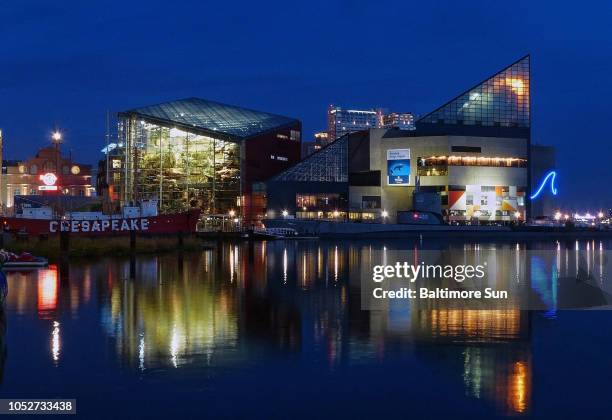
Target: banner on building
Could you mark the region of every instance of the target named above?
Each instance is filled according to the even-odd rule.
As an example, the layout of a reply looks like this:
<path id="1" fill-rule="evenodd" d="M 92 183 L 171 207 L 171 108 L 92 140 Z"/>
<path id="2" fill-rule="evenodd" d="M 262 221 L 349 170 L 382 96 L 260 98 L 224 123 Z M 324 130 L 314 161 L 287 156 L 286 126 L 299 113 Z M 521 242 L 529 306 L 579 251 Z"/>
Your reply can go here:
<path id="1" fill-rule="evenodd" d="M 389 149 L 387 152 L 387 171 L 388 185 L 393 186 L 405 186 L 410 184 L 410 149 Z"/>

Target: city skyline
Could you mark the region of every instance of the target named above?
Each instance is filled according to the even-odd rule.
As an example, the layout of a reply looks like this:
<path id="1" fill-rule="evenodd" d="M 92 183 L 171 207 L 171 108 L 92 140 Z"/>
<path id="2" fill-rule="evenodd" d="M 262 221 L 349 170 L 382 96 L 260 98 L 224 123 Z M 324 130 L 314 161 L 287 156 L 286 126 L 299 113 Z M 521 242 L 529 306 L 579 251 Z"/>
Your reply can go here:
<path id="1" fill-rule="evenodd" d="M 553 10 L 526 2 L 515 3 L 510 13 L 500 5 L 458 7 L 451 3 L 437 9 L 424 5 L 398 6 L 398 17 L 404 12 L 417 17 L 407 25 L 399 18 L 391 22 L 377 22 L 376 16 L 386 15 L 386 8 L 356 1 L 330 5 L 328 14 L 338 17 L 336 26 L 315 29 L 311 22 L 319 16 L 316 5 L 301 5 L 269 15 L 265 6 L 236 8 L 222 5 L 207 8 L 194 2 L 172 10 L 159 3 L 147 3 L 146 10 L 136 4 L 116 10 L 96 5 L 86 8 L 73 1 L 58 5 L 34 1 L 6 6 L 3 32 L 7 43 L 0 87 L 4 100 L 0 110 L 0 126 L 4 132 L 6 158 L 25 158 L 49 141 L 51 131 L 58 125 L 65 134 L 64 150 L 72 150 L 79 160 L 94 164 L 99 159 L 104 140 L 107 110 L 113 113 L 151 103 L 196 96 L 301 119 L 304 139 L 310 140 L 315 132 L 326 129 L 325 110 L 330 103 L 362 109 L 383 106 L 391 110 L 408 111 L 420 116 L 519 56 L 531 53 L 533 74 L 533 142 L 557 147 L 559 202 L 563 207 L 579 200 L 586 207 L 608 207 L 611 203 L 592 180 L 611 181 L 604 153 L 593 153 L 606 139 L 606 100 L 612 85 L 604 76 L 612 63 L 605 53 L 610 30 L 605 23 L 612 12 L 610 5 L 601 2 L 601 12 L 594 16 L 566 5 Z M 380 37 L 335 36 L 360 23 L 369 25 Z M 386 45 L 383 39 L 406 39 L 410 54 L 396 55 L 397 45 Z M 157 32 L 146 29 L 163 23 L 165 30 Z M 233 33 L 232 41 L 221 35 L 229 30 Z M 575 170 L 577 161 L 590 163 Z M 170 11 L 177 18 L 170 21 L 166 16 Z M 127 41 L 139 47 L 126 49 Z"/>

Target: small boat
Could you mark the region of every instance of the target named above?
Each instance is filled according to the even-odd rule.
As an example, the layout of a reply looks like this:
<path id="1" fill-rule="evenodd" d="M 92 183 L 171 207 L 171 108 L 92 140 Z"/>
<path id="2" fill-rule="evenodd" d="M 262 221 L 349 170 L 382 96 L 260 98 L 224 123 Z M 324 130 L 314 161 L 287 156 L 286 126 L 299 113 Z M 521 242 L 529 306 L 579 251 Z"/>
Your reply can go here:
<path id="1" fill-rule="evenodd" d="M 36 268 L 40 268 L 48 266 L 48 260 L 38 256 L 36 260 L 28 261 L 12 261 L 4 263 L 3 268 L 8 269 Z"/>
<path id="2" fill-rule="evenodd" d="M 37 257 L 29 253 L 25 252 L 18 255 L 7 251 L 1 250 L 2 258 L 4 261 L 1 268 L 13 270 L 18 269 L 27 269 L 45 267 L 48 265 L 48 259 L 41 257 Z"/>
<path id="3" fill-rule="evenodd" d="M 274 236 L 277 238 L 291 238 L 298 237 L 298 232 L 297 230 L 293 228 L 281 227 L 268 227 L 270 228 L 265 228 L 264 231 L 269 235 Z"/>

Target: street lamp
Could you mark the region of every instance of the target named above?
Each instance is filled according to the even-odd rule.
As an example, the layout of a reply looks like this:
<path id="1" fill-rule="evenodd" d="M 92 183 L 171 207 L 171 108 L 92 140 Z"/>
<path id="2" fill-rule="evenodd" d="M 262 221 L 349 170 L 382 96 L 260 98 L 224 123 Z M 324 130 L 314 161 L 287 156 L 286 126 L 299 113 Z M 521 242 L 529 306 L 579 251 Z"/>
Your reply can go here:
<path id="1" fill-rule="evenodd" d="M 282 216 L 285 217 L 289 216 L 288 215 L 288 211 L 287 210 L 283 210 L 282 212 Z"/>
<path id="2" fill-rule="evenodd" d="M 235 211 L 234 210 L 230 210 L 229 212 L 229 216 L 233 218 L 235 214 Z"/>
<path id="3" fill-rule="evenodd" d="M 60 131 L 56 129 L 52 134 L 51 138 L 55 146 L 56 161 L 55 168 L 55 174 L 57 178 L 58 193 L 61 195 L 63 194 L 62 185 L 60 178 L 61 174 L 60 165 L 61 158 L 60 145 L 62 139 L 62 135 Z M 61 208 L 61 200 L 60 202 L 60 210 Z"/>

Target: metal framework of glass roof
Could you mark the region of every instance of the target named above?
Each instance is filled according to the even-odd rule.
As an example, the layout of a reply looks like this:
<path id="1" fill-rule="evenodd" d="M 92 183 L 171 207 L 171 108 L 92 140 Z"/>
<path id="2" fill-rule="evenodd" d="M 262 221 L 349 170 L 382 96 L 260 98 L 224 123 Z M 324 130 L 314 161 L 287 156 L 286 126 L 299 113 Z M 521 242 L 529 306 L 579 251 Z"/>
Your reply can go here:
<path id="1" fill-rule="evenodd" d="M 428 114 L 417 120 L 416 124 L 462 125 L 481 126 L 530 128 L 530 56 L 526 55 L 512 64 Z"/>
<path id="2" fill-rule="evenodd" d="M 179 125 L 188 130 L 200 131 L 212 135 L 216 134 L 225 135 L 237 140 L 255 136 L 271 130 L 298 123 L 296 119 L 268 113 L 215 102 L 198 98 L 188 98 L 134 109 L 120 113 L 119 117 L 135 116 L 171 126 Z"/>
<path id="3" fill-rule="evenodd" d="M 287 181 L 310 182 L 348 182 L 348 144 L 349 134 L 346 134 L 320 150 L 309 156 L 292 167 L 272 178 L 271 181 Z"/>

